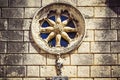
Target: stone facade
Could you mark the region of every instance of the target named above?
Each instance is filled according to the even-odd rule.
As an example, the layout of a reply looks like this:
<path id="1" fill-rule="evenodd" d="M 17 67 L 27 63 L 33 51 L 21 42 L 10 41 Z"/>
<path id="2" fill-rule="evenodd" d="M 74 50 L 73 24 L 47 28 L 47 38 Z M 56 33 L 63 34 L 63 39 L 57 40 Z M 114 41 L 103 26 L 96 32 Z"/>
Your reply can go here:
<path id="1" fill-rule="evenodd" d="M 31 23 L 33 16 L 37 9 L 38 9 L 50 3 L 60 1 L 69 3 L 77 7 L 80 12 L 81 12 L 85 19 L 86 33 L 82 43 L 78 48 L 68 54 L 63 55 L 63 63 L 64 67 L 62 69 L 63 75 L 69 77 L 69 80 L 120 80 L 120 47 L 120 8 L 120 4 L 119 0 L 0 0 L 0 80 L 50 80 L 52 76 L 56 76 L 55 63 L 56 56 L 48 53 L 40 49 L 34 42 L 31 36 L 31 30 L 30 32 Z"/>

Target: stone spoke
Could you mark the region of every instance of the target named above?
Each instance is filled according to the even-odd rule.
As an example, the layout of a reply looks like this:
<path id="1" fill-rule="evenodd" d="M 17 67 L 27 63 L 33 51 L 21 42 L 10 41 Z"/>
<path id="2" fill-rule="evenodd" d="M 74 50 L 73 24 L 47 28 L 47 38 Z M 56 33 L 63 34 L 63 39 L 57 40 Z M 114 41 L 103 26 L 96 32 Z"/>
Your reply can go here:
<path id="1" fill-rule="evenodd" d="M 40 28 L 40 32 L 45 33 L 49 33 L 53 31 L 55 29 L 52 27 L 48 27 L 44 28 Z"/>
<path id="2" fill-rule="evenodd" d="M 57 34 L 56 37 L 56 47 L 60 47 L 61 46 L 60 43 L 61 39 L 61 35 L 59 34 Z"/>
<path id="3" fill-rule="evenodd" d="M 55 33 L 53 32 L 51 32 L 47 38 L 44 40 L 47 42 L 54 38 L 55 37 Z"/>
<path id="4" fill-rule="evenodd" d="M 60 15 L 57 15 L 56 18 L 56 23 L 61 23 L 61 20 Z"/>
<path id="5" fill-rule="evenodd" d="M 61 36 L 70 43 L 71 41 L 71 39 L 66 32 L 61 32 Z"/>
<path id="6" fill-rule="evenodd" d="M 62 23 L 63 25 L 67 25 L 69 20 L 68 18 L 66 21 L 65 19 Z"/>
<path id="7" fill-rule="evenodd" d="M 56 23 L 54 21 L 47 18 L 45 20 L 52 26 L 54 26 Z"/>
<path id="8" fill-rule="evenodd" d="M 76 28 L 66 27 L 68 26 L 64 27 L 64 31 L 67 32 L 77 32 L 77 29 Z"/>

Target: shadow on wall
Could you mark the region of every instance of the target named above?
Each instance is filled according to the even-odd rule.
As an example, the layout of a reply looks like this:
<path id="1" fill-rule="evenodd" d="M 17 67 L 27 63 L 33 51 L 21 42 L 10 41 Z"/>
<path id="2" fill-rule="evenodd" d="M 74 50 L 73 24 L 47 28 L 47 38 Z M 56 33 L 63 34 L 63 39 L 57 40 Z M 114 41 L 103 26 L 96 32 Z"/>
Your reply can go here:
<path id="1" fill-rule="evenodd" d="M 120 15 L 120 0 L 106 0 L 106 5 L 111 9 L 117 14 Z"/>

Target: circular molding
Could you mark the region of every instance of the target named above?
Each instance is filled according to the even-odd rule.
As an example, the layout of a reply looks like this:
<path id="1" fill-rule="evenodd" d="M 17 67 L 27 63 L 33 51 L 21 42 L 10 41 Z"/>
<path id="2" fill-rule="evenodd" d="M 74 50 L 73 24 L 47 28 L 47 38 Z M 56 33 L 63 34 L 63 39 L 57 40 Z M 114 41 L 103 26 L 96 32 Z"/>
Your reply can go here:
<path id="1" fill-rule="evenodd" d="M 85 33 L 85 22 L 83 17 L 79 11 L 78 9 L 71 5 L 67 3 L 63 3 L 59 2 L 60 3 L 52 3 L 43 7 L 38 10 L 34 16 L 33 20 L 32 21 L 31 30 L 32 36 L 36 44 L 42 49 L 49 53 L 54 54 L 60 54 L 67 53 L 74 49 L 80 45 Z"/>

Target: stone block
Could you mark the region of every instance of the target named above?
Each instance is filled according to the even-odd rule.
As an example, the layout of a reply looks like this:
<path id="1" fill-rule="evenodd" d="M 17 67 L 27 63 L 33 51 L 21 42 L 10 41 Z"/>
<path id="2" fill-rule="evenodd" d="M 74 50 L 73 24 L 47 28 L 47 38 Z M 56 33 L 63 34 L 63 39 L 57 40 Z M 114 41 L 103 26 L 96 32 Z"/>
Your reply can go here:
<path id="1" fill-rule="evenodd" d="M 94 80 L 91 78 L 70 78 L 70 80 Z"/>
<path id="2" fill-rule="evenodd" d="M 24 9 L 22 8 L 3 8 L 2 11 L 2 17 L 5 18 L 23 18 L 24 14 Z"/>
<path id="3" fill-rule="evenodd" d="M 71 57 L 71 64 L 74 65 L 92 65 L 93 63 L 93 55 L 91 54 L 72 54 Z"/>
<path id="4" fill-rule="evenodd" d="M 9 25 L 8 29 L 11 30 L 30 30 L 31 19 L 21 19 L 17 18 L 19 19 L 9 19 Z"/>
<path id="5" fill-rule="evenodd" d="M 4 58 L 4 64 L 9 65 L 22 65 L 23 59 L 23 58 L 22 54 L 7 54 Z"/>
<path id="6" fill-rule="evenodd" d="M 23 64 L 26 65 L 46 65 L 46 55 L 40 54 L 24 54 L 24 60 Z"/>
<path id="7" fill-rule="evenodd" d="M 22 80 L 22 78 L 7 78 L 7 80 Z"/>
<path id="8" fill-rule="evenodd" d="M 47 65 L 55 65 L 56 59 L 56 55 L 48 54 L 47 55 Z M 70 58 L 69 54 L 64 54 L 66 55 L 62 55 L 61 57 L 63 61 L 63 65 L 69 65 L 70 63 Z"/>
<path id="9" fill-rule="evenodd" d="M 81 77 L 89 77 L 90 75 L 90 70 L 89 66 L 79 66 L 78 69 L 78 76 Z"/>
<path id="10" fill-rule="evenodd" d="M 38 44 L 37 46 L 36 44 L 31 42 L 30 44 L 29 42 L 29 53 L 39 53 L 40 51 L 39 46 L 38 48 Z"/>
<path id="11" fill-rule="evenodd" d="M 8 41 L 23 41 L 23 31 L 7 31 L 7 35 Z"/>
<path id="12" fill-rule="evenodd" d="M 111 29 L 120 29 L 120 25 L 119 27 L 120 23 L 120 19 L 118 18 L 116 19 L 111 19 Z"/>
<path id="13" fill-rule="evenodd" d="M 118 35 L 117 33 L 118 37 L 118 41 L 120 41 L 120 30 L 118 30 Z"/>
<path id="14" fill-rule="evenodd" d="M 107 77 L 111 77 L 110 72 L 110 66 L 91 66 L 91 77 L 102 77 L 100 78 Z"/>
<path id="15" fill-rule="evenodd" d="M 120 42 L 111 42 L 111 52 L 120 52 Z"/>
<path id="16" fill-rule="evenodd" d="M 25 8 L 25 18 L 33 18 L 35 13 L 39 8 Z"/>
<path id="17" fill-rule="evenodd" d="M 24 31 L 24 41 L 30 41 L 30 36 L 29 38 L 30 31 Z"/>
<path id="18" fill-rule="evenodd" d="M 8 5 L 8 0 L 0 0 L 0 7 L 7 7 Z"/>
<path id="19" fill-rule="evenodd" d="M 120 77 L 120 66 L 112 66 L 112 77 Z"/>
<path id="20" fill-rule="evenodd" d="M 95 17 L 117 17 L 117 15 L 114 11 L 107 7 L 95 7 Z"/>
<path id="21" fill-rule="evenodd" d="M 92 17 L 93 17 L 94 13 L 93 15 L 94 10 L 93 12 L 93 7 L 78 7 L 78 8 L 81 13 L 85 18 Z"/>
<path id="22" fill-rule="evenodd" d="M 5 75 L 5 66 L 0 66 L 0 78 L 4 77 Z"/>
<path id="23" fill-rule="evenodd" d="M 0 31 L 0 41 L 7 41 L 8 39 L 7 31 Z"/>
<path id="24" fill-rule="evenodd" d="M 39 66 L 28 66 L 27 69 L 27 76 L 37 76 L 38 78 L 39 74 Z"/>
<path id="25" fill-rule="evenodd" d="M 117 64 L 117 54 L 95 54 L 94 56 L 95 60 L 94 58 L 94 64 L 97 65 L 113 65 Z"/>
<path id="26" fill-rule="evenodd" d="M 56 76 L 56 71 L 55 66 L 40 66 L 40 76 L 43 77 L 47 77 L 50 76 L 48 77 Z"/>
<path id="27" fill-rule="evenodd" d="M 86 30 L 85 36 L 83 40 L 84 41 L 94 41 L 94 31 L 92 30 Z"/>
<path id="28" fill-rule="evenodd" d="M 11 8 L 12 7 L 41 7 L 41 0 L 10 0 L 9 4 Z"/>
<path id="29" fill-rule="evenodd" d="M 106 0 L 88 0 L 90 1 L 86 0 L 82 1 L 84 0 L 78 0 L 77 5 L 78 6 L 106 6 L 105 2 L 106 4 Z"/>
<path id="30" fill-rule="evenodd" d="M 62 75 L 70 77 L 76 77 L 77 75 L 77 67 L 75 66 L 63 66 L 62 71 Z"/>
<path id="31" fill-rule="evenodd" d="M 8 53 L 28 53 L 28 43 L 24 42 L 9 42 L 8 45 Z"/>
<path id="32" fill-rule="evenodd" d="M 105 52 L 103 53 L 110 52 L 110 42 L 91 42 L 91 52 L 103 52 L 101 53 Z"/>
<path id="33" fill-rule="evenodd" d="M 25 76 L 26 71 L 26 67 L 24 66 L 7 66 L 6 73 L 7 77 L 21 77 Z"/>
<path id="34" fill-rule="evenodd" d="M 89 54 L 90 50 L 90 46 L 89 42 L 82 42 L 79 48 L 78 49 L 78 53 L 84 53 L 88 52 Z"/>
<path id="35" fill-rule="evenodd" d="M 8 26 L 8 22 L 7 19 L 0 19 L 0 30 L 6 30 Z M 1 10 L 0 12 L 1 14 Z"/>
<path id="36" fill-rule="evenodd" d="M 7 48 L 5 47 L 7 46 L 6 42 L 0 42 L 0 53 L 5 53 Z"/>
<path id="37" fill-rule="evenodd" d="M 23 80 L 47 80 L 44 78 L 23 78 Z"/>
<path id="38" fill-rule="evenodd" d="M 95 41 L 117 41 L 117 30 L 95 30 Z"/>
<path id="39" fill-rule="evenodd" d="M 115 78 L 96 78 L 93 80 L 118 80 Z"/>
<path id="40" fill-rule="evenodd" d="M 86 25 L 86 29 L 110 29 L 110 20 L 108 19 L 85 19 Z"/>

